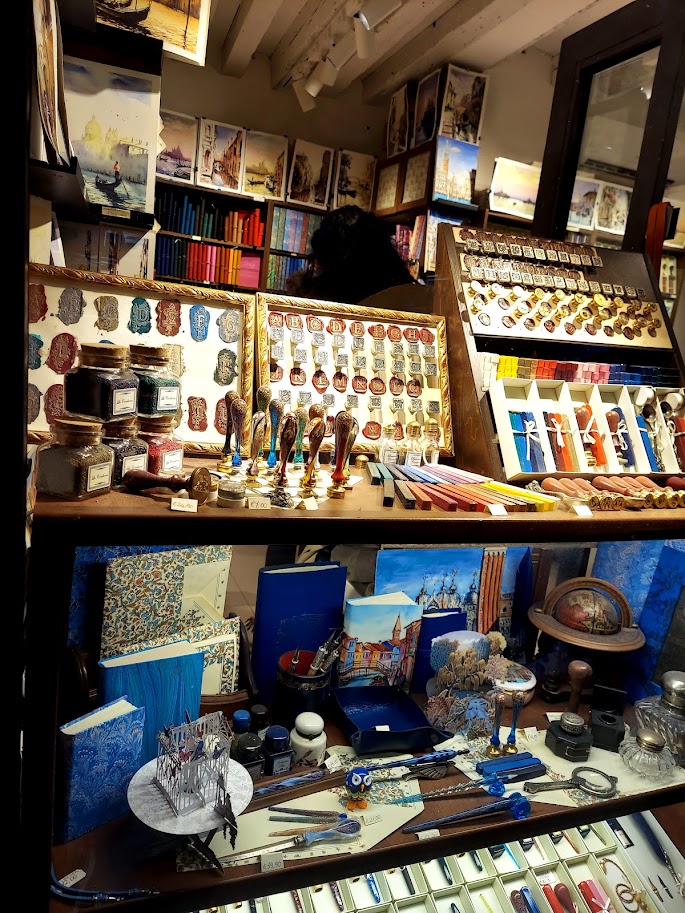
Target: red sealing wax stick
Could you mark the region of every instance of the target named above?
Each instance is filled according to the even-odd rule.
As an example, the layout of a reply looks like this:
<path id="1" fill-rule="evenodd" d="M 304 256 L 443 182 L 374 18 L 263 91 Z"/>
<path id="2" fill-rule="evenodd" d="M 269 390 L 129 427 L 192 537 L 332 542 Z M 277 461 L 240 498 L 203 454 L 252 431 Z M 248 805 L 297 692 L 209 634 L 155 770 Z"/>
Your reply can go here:
<path id="1" fill-rule="evenodd" d="M 565 911 L 557 897 L 551 884 L 546 884 L 542 886 L 543 893 L 544 893 L 553 912 L 554 913 L 565 913 Z"/>
<path id="2" fill-rule="evenodd" d="M 615 910 L 610 900 L 605 896 L 597 885 L 592 879 L 579 882 L 578 887 L 591 912 L 592 913 L 615 913 Z"/>

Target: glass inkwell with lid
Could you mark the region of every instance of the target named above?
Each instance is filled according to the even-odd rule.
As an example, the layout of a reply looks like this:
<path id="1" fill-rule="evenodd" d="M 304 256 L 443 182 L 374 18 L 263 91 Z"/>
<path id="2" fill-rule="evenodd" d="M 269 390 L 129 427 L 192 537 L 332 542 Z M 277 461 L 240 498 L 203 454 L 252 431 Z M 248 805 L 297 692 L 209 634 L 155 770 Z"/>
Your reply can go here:
<path id="1" fill-rule="evenodd" d="M 76 417 L 63 416 L 54 419 L 51 430 L 52 439 L 39 448 L 37 456 L 37 491 L 42 494 L 52 495 L 69 500 L 82 500 L 110 492 L 114 457 L 113 451 L 102 442 L 102 423 L 83 420 Z"/>
<path id="2" fill-rule="evenodd" d="M 661 678 L 662 694 L 649 696 L 636 701 L 634 705 L 635 716 L 638 726 L 655 731 L 663 736 L 666 745 L 673 754 L 681 767 L 685 767 L 685 671 L 668 671 Z"/>

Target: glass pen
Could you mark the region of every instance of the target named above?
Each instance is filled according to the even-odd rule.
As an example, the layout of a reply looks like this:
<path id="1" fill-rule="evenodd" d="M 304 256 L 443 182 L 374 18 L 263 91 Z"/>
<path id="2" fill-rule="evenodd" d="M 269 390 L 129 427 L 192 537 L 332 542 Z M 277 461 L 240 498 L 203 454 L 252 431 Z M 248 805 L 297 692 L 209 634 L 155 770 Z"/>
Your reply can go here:
<path id="1" fill-rule="evenodd" d="M 365 877 L 370 890 L 375 902 L 380 904 L 382 899 L 380 892 L 377 882 L 373 873 L 366 873 Z"/>
<path id="2" fill-rule="evenodd" d="M 448 885 L 453 885 L 453 878 L 449 867 L 445 857 L 438 857 L 438 862 L 442 870 Z"/>

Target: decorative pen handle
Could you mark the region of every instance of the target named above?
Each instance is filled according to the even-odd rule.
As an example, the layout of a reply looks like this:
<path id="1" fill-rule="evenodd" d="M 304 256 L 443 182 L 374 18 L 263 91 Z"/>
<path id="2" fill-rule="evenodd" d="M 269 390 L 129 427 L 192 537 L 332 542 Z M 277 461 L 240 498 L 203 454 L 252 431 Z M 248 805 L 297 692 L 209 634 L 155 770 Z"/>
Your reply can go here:
<path id="1" fill-rule="evenodd" d="M 280 435 L 279 459 L 280 461 L 277 471 L 277 484 L 284 487 L 286 483 L 286 473 L 287 463 L 294 444 L 297 431 L 297 425 L 294 413 L 287 413 L 284 417 Z"/>
<path id="2" fill-rule="evenodd" d="M 347 455 L 347 449 L 353 428 L 356 421 L 352 415 L 345 411 L 340 411 L 335 418 L 335 467 L 331 477 L 332 482 L 343 483 L 346 479 L 344 471 L 345 460 Z"/>
<path id="3" fill-rule="evenodd" d="M 266 427 L 266 415 L 263 411 L 259 411 L 253 416 L 252 423 L 252 435 L 250 449 L 250 456 L 251 462 L 247 472 L 249 476 L 256 477 L 258 474 L 258 458 L 262 449 Z"/>

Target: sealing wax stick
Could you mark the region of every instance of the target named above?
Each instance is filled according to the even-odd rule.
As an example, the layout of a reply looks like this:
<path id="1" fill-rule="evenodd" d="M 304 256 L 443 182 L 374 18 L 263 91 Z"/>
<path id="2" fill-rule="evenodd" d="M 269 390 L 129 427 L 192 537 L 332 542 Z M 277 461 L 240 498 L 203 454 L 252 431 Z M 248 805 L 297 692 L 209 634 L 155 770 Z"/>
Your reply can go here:
<path id="1" fill-rule="evenodd" d="M 565 913 L 564 909 L 561 904 L 556 895 L 551 884 L 545 884 L 541 887 L 553 912 L 554 913 Z"/>
<path id="2" fill-rule="evenodd" d="M 554 888 L 554 892 L 565 913 L 576 913 L 576 909 L 572 897 L 568 888 L 564 883 L 558 883 Z"/>
<path id="3" fill-rule="evenodd" d="M 578 887 L 591 912 L 592 913 L 615 913 L 615 909 L 610 901 L 602 892 L 593 880 L 589 879 L 579 882 Z"/>

